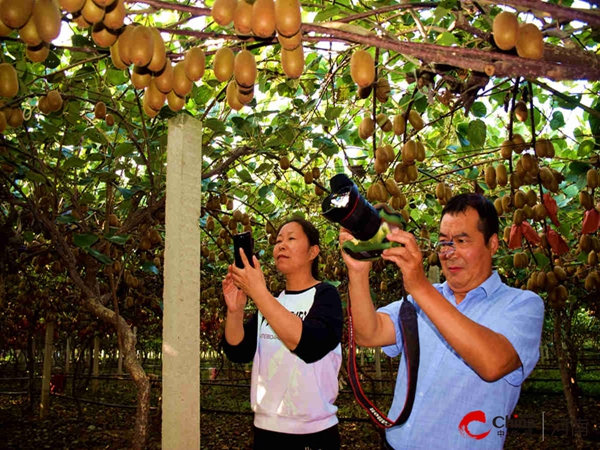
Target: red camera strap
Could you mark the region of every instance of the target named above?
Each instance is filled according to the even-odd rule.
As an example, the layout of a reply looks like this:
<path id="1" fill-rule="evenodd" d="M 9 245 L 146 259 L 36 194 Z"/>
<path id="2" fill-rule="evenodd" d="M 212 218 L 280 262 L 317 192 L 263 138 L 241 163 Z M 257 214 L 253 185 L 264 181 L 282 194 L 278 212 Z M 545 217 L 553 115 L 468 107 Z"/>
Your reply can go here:
<path id="1" fill-rule="evenodd" d="M 414 305 L 405 298 L 400 308 L 399 315 L 403 338 L 403 355 L 406 359 L 408 380 L 406 397 L 404 406 L 398 418 L 394 422 L 380 411 L 374 405 L 366 396 L 361 388 L 356 365 L 356 348 L 350 303 L 348 299 L 348 325 L 349 353 L 347 367 L 351 387 L 357 401 L 367 412 L 374 423 L 381 428 L 389 428 L 406 423 L 411 413 L 415 397 L 418 374 L 420 354 L 418 331 L 417 314 Z"/>

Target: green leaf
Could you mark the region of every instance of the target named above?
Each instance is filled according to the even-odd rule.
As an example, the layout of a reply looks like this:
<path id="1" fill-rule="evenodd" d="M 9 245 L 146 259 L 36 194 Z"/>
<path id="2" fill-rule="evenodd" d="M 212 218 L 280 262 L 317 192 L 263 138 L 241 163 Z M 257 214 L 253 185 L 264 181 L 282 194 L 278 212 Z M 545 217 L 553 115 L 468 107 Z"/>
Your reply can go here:
<path id="1" fill-rule="evenodd" d="M 597 147 L 600 147 L 600 117 L 590 114 L 588 120 L 592 136 L 595 136 L 595 142 Z M 596 112 L 600 113 L 600 100 L 596 100 L 596 102 L 593 108 Z"/>
<path id="2" fill-rule="evenodd" d="M 110 236 L 105 236 L 106 240 L 119 245 L 125 245 L 128 240 L 129 240 L 130 236 L 131 235 L 112 235 Z"/>
<path id="3" fill-rule="evenodd" d="M 123 70 L 113 69 L 114 68 L 109 68 L 106 73 L 106 80 L 108 85 L 117 86 L 122 85 L 128 82 L 128 78 Z"/>
<path id="4" fill-rule="evenodd" d="M 211 129 L 215 132 L 224 134 L 226 132 L 226 128 L 224 122 L 221 120 L 213 118 L 209 118 L 204 121 L 204 126 Z"/>
<path id="5" fill-rule="evenodd" d="M 88 247 L 92 245 L 98 241 L 98 236 L 94 234 L 77 234 L 73 235 L 73 243 L 77 246 L 83 248 Z"/>
<path id="6" fill-rule="evenodd" d="M 150 272 L 158 275 L 161 273 L 160 272 L 156 266 L 151 260 L 147 260 L 147 261 L 143 263 L 141 267 L 143 271 Z"/>
<path id="7" fill-rule="evenodd" d="M 58 217 L 57 217 L 56 221 L 59 223 L 65 224 L 70 223 L 74 223 L 78 222 L 78 219 L 77 219 L 70 214 L 65 214 Z"/>
<path id="8" fill-rule="evenodd" d="M 115 149 L 113 153 L 113 157 L 117 158 L 125 156 L 129 156 L 133 155 L 135 150 L 135 146 L 131 143 L 120 143 Z"/>
<path id="9" fill-rule="evenodd" d="M 328 107 L 325 113 L 325 117 L 330 120 L 334 120 L 338 118 L 342 112 L 343 111 L 343 107 Z"/>
<path id="10" fill-rule="evenodd" d="M 86 248 L 86 250 L 89 254 L 102 263 L 106 265 L 109 265 L 113 263 L 112 259 L 106 255 L 92 248 Z"/>
<path id="11" fill-rule="evenodd" d="M 590 164 L 578 161 L 574 161 L 569 164 L 569 171 L 575 174 L 578 175 L 586 174 L 587 172 L 590 168 Z"/>
<path id="12" fill-rule="evenodd" d="M 472 107 L 471 109 L 471 113 L 476 117 L 485 117 L 487 114 L 487 108 L 484 103 L 480 102 L 475 102 Z"/>
<path id="13" fill-rule="evenodd" d="M 245 169 L 241 169 L 243 170 L 238 171 L 238 175 L 242 181 L 249 183 L 253 183 L 254 181 L 252 178 L 252 177 L 249 172 Z"/>
<path id="14" fill-rule="evenodd" d="M 443 32 L 437 37 L 436 41 L 439 45 L 446 46 L 451 46 L 457 43 L 457 40 L 453 33 L 447 32 Z"/>
<path id="15" fill-rule="evenodd" d="M 57 68 L 60 64 L 60 60 L 54 51 L 50 51 L 44 62 L 44 66 L 47 68 L 52 69 Z"/>
<path id="16" fill-rule="evenodd" d="M 564 126 L 565 124 L 563 113 L 559 111 L 555 111 L 552 116 L 550 123 L 551 128 L 554 130 L 558 129 Z"/>
<path id="17" fill-rule="evenodd" d="M 63 168 L 66 169 L 75 168 L 73 167 L 79 168 L 84 167 L 86 163 L 87 162 L 77 157 L 73 156 L 73 157 L 68 158 L 63 165 Z"/>
<path id="18" fill-rule="evenodd" d="M 587 139 L 580 143 L 577 151 L 577 155 L 581 157 L 589 155 L 592 152 L 594 148 L 594 141 L 590 140 L 591 139 Z"/>
<path id="19" fill-rule="evenodd" d="M 468 124 L 467 133 L 467 137 L 473 147 L 482 147 L 485 142 L 487 130 L 486 124 L 480 119 L 476 119 Z"/>

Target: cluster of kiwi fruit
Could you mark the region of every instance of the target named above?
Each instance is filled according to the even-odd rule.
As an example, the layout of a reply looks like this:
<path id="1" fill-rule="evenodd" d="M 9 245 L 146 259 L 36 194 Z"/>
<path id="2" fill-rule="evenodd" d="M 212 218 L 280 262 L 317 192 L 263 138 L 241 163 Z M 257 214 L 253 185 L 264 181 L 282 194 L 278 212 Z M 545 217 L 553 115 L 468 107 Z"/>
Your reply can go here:
<path id="1" fill-rule="evenodd" d="M 568 275 L 566 270 L 560 265 L 556 264 L 551 270 L 534 271 L 529 277 L 526 284 L 527 289 L 538 293 L 543 291 L 548 293 L 548 302 L 551 307 L 555 309 L 561 309 L 565 307 L 569 294 L 567 289 L 564 283 L 567 279 Z M 515 254 L 516 257 L 519 253 Z"/>
<path id="2" fill-rule="evenodd" d="M 600 177 L 597 169 L 593 167 L 587 171 L 586 176 L 586 186 L 591 192 L 585 190 L 581 190 L 579 194 L 579 201 L 582 207 L 587 211 L 594 209 L 596 207 L 593 193 L 595 189 L 599 186 L 600 181 Z"/>
<path id="3" fill-rule="evenodd" d="M 451 199 L 453 195 L 451 187 L 446 183 L 441 181 L 436 184 L 435 194 L 438 201 L 440 205 L 444 205 Z"/>
<path id="4" fill-rule="evenodd" d="M 535 24 L 531 23 L 520 24 L 516 15 L 507 11 L 503 11 L 494 18 L 493 27 L 493 35 L 494 41 L 498 48 L 505 51 L 509 51 L 516 47 L 516 52 L 520 57 L 538 60 L 542 58 L 544 53 L 544 44 L 542 32 Z"/>
<path id="5" fill-rule="evenodd" d="M 49 43 L 59 36 L 61 28 L 61 14 L 58 2 L 54 0 L 3 0 L 0 10 L 0 36 L 7 36 L 17 29 L 19 37 L 26 45 L 26 55 L 33 62 L 44 62 L 49 53 Z"/>
<path id="6" fill-rule="evenodd" d="M 302 45 L 301 22 L 301 8 L 299 0 L 257 0 L 251 3 L 244 0 L 216 0 L 211 10 L 211 15 L 214 21 L 225 28 L 232 23 L 237 34 L 242 35 L 254 35 L 264 39 L 276 35 L 281 47 L 281 62 L 284 73 L 291 78 L 298 78 L 302 75 L 304 68 L 304 53 Z"/>
<path id="7" fill-rule="evenodd" d="M 38 100 L 38 109 L 41 113 L 45 115 L 58 111 L 63 107 L 64 103 L 62 96 L 60 92 L 56 90 L 49 90 L 46 94 L 39 97 Z"/>
<path id="8" fill-rule="evenodd" d="M 178 111 L 182 109 L 185 104 L 185 98 L 191 90 L 194 82 L 198 81 L 203 77 L 205 70 L 205 53 L 200 47 L 194 47 L 187 50 L 183 59 L 174 65 L 167 56 L 164 41 L 158 29 L 137 24 L 132 24 L 124 27 L 115 42 L 110 45 L 110 53 L 113 64 L 119 69 L 126 70 L 132 63 L 131 82 L 136 89 L 144 89 L 143 104 L 143 110 L 150 117 L 155 117 L 166 101 L 171 110 Z"/>
<path id="9" fill-rule="evenodd" d="M 247 49 L 243 49 L 235 55 L 233 62 L 233 79 L 227 84 L 226 95 L 227 102 L 231 109 L 238 111 L 245 105 L 249 104 L 254 97 L 254 88 L 257 76 L 257 69 L 255 57 L 253 53 Z"/>
<path id="10" fill-rule="evenodd" d="M 107 113 L 107 109 L 106 105 L 103 101 L 99 101 L 95 104 L 94 111 L 94 117 L 100 120 L 104 120 L 107 126 L 111 127 L 114 125 L 115 121 L 114 117 L 111 113 Z"/>
<path id="11" fill-rule="evenodd" d="M 0 97 L 9 99 L 13 98 L 18 94 L 19 88 L 19 82 L 16 70 L 10 63 L 0 63 Z M 0 102 L 0 135 L 4 132 L 8 126 L 13 127 L 17 127 L 21 125 L 23 121 L 23 112 L 20 107 L 16 106 L 14 108 L 11 104 Z"/>

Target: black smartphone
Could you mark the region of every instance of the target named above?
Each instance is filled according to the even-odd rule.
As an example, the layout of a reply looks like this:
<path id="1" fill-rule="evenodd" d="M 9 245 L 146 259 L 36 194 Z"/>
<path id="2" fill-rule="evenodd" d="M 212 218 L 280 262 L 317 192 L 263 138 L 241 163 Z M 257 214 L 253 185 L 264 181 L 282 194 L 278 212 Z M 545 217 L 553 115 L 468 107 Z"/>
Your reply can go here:
<path id="1" fill-rule="evenodd" d="M 240 248 L 244 250 L 246 256 L 251 266 L 254 267 L 253 262 L 253 239 L 250 231 L 249 231 L 233 235 L 234 249 L 234 255 L 235 263 L 236 267 L 241 268 L 245 268 L 241 258 L 239 250 Z"/>

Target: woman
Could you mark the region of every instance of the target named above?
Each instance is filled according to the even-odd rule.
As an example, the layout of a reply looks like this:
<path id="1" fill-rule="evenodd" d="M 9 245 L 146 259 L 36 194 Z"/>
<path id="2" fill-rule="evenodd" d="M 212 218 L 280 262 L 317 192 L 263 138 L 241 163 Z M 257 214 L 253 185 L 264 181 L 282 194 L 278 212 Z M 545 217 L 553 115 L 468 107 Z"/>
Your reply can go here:
<path id="1" fill-rule="evenodd" d="M 286 449 L 336 450 L 341 448 L 335 402 L 338 391 L 338 375 L 342 358 L 340 345 L 343 322 L 343 315 L 339 293 L 332 285 L 318 281 L 319 233 L 311 223 L 301 218 L 292 218 L 279 229 L 273 253 L 277 269 L 285 276 L 286 283 L 285 290 L 276 298 L 269 292 L 258 259 L 253 255 L 253 268 L 244 253 L 240 252 L 244 266 L 243 270 L 231 264 L 223 283 L 223 291 L 227 307 L 227 314 L 224 339 L 224 351 L 231 361 L 243 363 L 253 360 L 251 387 L 251 403 L 254 413 L 254 449 Z M 248 296 L 252 298 L 259 311 L 244 324 L 242 319 Z"/>

